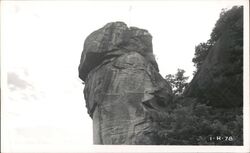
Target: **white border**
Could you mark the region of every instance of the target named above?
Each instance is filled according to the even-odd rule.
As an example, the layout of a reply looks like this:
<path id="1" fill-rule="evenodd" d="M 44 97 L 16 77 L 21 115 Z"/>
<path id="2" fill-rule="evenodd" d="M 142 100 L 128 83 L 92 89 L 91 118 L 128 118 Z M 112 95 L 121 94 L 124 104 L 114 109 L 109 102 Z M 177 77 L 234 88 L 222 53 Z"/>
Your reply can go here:
<path id="1" fill-rule="evenodd" d="M 155 152 L 250 152 L 249 143 L 250 143 L 249 138 L 249 97 L 249 38 L 249 0 L 242 0 L 237 2 L 241 3 L 240 4 L 244 5 L 244 106 L 243 110 L 244 116 L 244 146 L 185 146 L 175 145 L 167 146 L 145 146 L 113 145 L 100 145 L 82 146 L 72 145 L 61 147 L 62 146 L 50 145 L 14 145 L 12 152 L 113 152 Z M 1 86 L 3 87 L 1 91 L 2 92 L 1 96 L 1 100 L 5 100 L 4 99 L 6 84 L 6 72 L 3 65 L 1 63 Z M 4 61 L 3 57 L 3 53 L 1 52 L 1 61 Z M 154 3 L 153 1 L 147 1 L 147 5 L 149 3 Z M 141 3 L 144 1 L 137 1 L 137 3 Z M 1 39 L 1 50 L 3 44 Z M 1 142 L 2 146 L 5 143 Z M 4 110 L 0 112 L 4 113 Z M 2 135 L 4 131 L 1 131 Z"/>

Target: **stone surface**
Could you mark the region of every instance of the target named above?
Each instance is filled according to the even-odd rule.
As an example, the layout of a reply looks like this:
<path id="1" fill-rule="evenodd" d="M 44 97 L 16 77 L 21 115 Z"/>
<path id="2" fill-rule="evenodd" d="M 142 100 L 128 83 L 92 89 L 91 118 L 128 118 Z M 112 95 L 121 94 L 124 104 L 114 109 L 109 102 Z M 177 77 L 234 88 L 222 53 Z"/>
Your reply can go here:
<path id="1" fill-rule="evenodd" d="M 157 138 L 153 132 L 158 126 L 154 114 L 167 108 L 167 103 L 171 101 L 172 97 L 172 90 L 169 84 L 162 77 L 159 73 L 158 66 L 155 60 L 152 49 L 152 36 L 145 30 L 133 27 L 128 28 L 126 24 L 121 22 L 113 22 L 106 25 L 102 28 L 94 32 L 87 37 L 85 41 L 80 63 L 79 68 L 79 77 L 85 82 L 84 95 L 88 112 L 93 120 L 93 126 L 94 144 L 158 144 Z"/>
<path id="2" fill-rule="evenodd" d="M 186 97 L 200 97 L 200 102 L 206 103 L 213 106 L 220 107 L 234 107 L 243 105 L 243 15 L 241 15 L 235 22 L 231 23 L 226 27 L 218 40 L 215 44 L 210 50 L 203 64 L 200 69 L 195 76 L 184 93 Z"/>

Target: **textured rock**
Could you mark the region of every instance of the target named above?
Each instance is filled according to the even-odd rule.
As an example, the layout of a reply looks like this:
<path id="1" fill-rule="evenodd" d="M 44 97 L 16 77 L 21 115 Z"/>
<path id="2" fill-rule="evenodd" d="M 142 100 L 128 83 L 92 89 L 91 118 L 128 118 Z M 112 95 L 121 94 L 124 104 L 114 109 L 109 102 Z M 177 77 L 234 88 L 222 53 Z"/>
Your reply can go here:
<path id="1" fill-rule="evenodd" d="M 128 28 L 125 23 L 119 22 L 113 22 L 106 25 L 102 28 L 94 32 L 87 37 L 84 44 L 84 49 L 82 53 L 81 60 L 79 67 L 79 77 L 85 82 L 84 95 L 88 112 L 93 119 L 93 132 L 95 144 L 158 144 L 157 138 L 153 132 L 158 125 L 155 119 L 154 112 L 163 111 L 172 97 L 172 90 L 170 86 L 161 76 L 158 71 L 158 66 L 155 60 L 152 49 L 152 36 L 145 30 L 133 27 Z"/>
<path id="2" fill-rule="evenodd" d="M 214 46 L 210 49 L 208 54 L 203 64 L 191 82 L 189 86 L 184 93 L 187 97 L 198 97 L 202 100 L 199 102 L 203 102 L 213 106 L 220 107 L 229 107 L 242 106 L 243 102 L 243 11 L 241 15 L 233 22 L 229 22 L 225 29 L 223 29 L 223 32 Z"/>

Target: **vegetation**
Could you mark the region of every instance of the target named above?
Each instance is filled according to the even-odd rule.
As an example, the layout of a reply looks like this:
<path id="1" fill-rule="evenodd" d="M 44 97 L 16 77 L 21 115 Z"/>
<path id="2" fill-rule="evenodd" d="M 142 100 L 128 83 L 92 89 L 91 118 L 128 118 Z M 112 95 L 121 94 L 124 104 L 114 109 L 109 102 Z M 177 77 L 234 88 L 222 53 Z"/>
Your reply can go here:
<path id="1" fill-rule="evenodd" d="M 207 42 L 203 42 L 196 46 L 195 47 L 195 52 L 194 57 L 192 61 L 197 70 L 194 72 L 197 72 L 204 61 L 209 52 L 209 51 L 215 44 L 215 42 L 217 42 L 221 36 L 224 31 L 225 33 L 225 29 L 229 29 L 227 32 L 234 37 L 238 37 L 234 39 L 236 40 L 234 44 L 232 44 L 232 60 L 236 59 L 240 59 L 234 56 L 239 56 L 243 54 L 238 50 L 242 50 L 243 44 L 243 28 L 241 25 L 243 21 L 243 6 L 235 6 L 229 10 L 224 9 L 223 8 L 219 19 L 216 23 L 214 28 L 213 29 L 211 35 L 210 33 L 210 38 Z M 243 63 L 243 58 L 240 58 L 242 61 L 239 61 L 241 65 Z"/>
<path id="2" fill-rule="evenodd" d="M 210 49 L 214 44 L 214 42 L 210 39 L 205 43 L 201 43 L 197 46 L 195 46 L 195 56 L 192 60 L 193 63 L 197 70 L 199 70 L 200 66 L 202 65 L 204 61 L 207 56 Z"/>
<path id="3" fill-rule="evenodd" d="M 157 112 L 156 122 L 158 123 L 153 132 L 159 139 L 159 144 L 166 145 L 243 145 L 243 116 L 242 107 L 226 108 L 220 108 L 209 106 L 205 103 L 201 103 L 201 97 L 193 98 L 188 98 L 183 95 L 187 82 L 188 77 L 184 76 L 185 71 L 181 69 L 178 69 L 175 75 L 170 74 L 165 77 L 172 87 L 174 96 L 173 100 L 169 105 L 165 112 Z M 220 15 L 220 17 L 212 31 L 210 39 L 206 42 L 201 43 L 195 47 L 195 54 L 193 60 L 198 72 L 205 60 L 210 50 L 220 38 L 223 32 L 228 34 L 235 41 L 231 45 L 231 49 L 227 51 L 231 53 L 231 61 L 234 67 L 230 67 L 234 72 L 243 73 L 243 27 L 239 25 L 244 21 L 239 21 L 243 16 L 243 7 L 236 6 L 229 10 L 223 9 Z"/>
<path id="4" fill-rule="evenodd" d="M 159 144 L 164 145 L 243 145 L 243 121 L 242 110 L 241 108 L 223 109 L 214 108 L 205 104 L 201 104 L 195 99 L 189 99 L 180 97 L 175 99 L 174 103 L 169 107 L 173 108 L 163 113 L 159 113 L 158 120 L 159 125 L 154 132 L 158 136 L 159 140 Z"/>
<path id="5" fill-rule="evenodd" d="M 173 90 L 174 95 L 181 95 L 183 92 L 185 88 L 188 84 L 187 81 L 189 77 L 184 76 L 185 70 L 181 69 L 178 69 L 176 74 L 174 75 L 170 74 L 166 75 L 165 79 L 169 82 Z"/>

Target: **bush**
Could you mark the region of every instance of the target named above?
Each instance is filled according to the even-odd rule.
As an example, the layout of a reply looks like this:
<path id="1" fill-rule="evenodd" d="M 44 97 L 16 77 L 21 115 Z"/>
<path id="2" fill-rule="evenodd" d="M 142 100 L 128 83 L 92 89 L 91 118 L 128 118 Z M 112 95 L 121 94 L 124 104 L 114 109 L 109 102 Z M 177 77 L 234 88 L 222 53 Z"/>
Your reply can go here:
<path id="1" fill-rule="evenodd" d="M 243 145 L 243 138 L 242 109 L 240 108 L 234 110 L 232 109 L 220 109 L 214 108 L 205 104 L 201 104 L 195 99 L 180 98 L 176 98 L 175 103 L 171 104 L 176 106 L 170 106 L 175 109 L 169 111 L 159 113 L 161 117 L 158 121 L 158 126 L 155 130 L 155 133 L 159 139 L 161 145 Z M 218 137 L 216 136 L 221 137 L 226 140 L 212 140 L 210 139 Z"/>
<path id="2" fill-rule="evenodd" d="M 174 75 L 170 74 L 166 75 L 165 80 L 166 78 L 167 82 L 169 82 L 173 90 L 173 94 L 176 95 L 181 95 L 183 92 L 188 83 L 187 84 L 187 80 L 189 77 L 184 76 L 185 70 L 181 69 L 177 69 L 177 73 Z"/>

